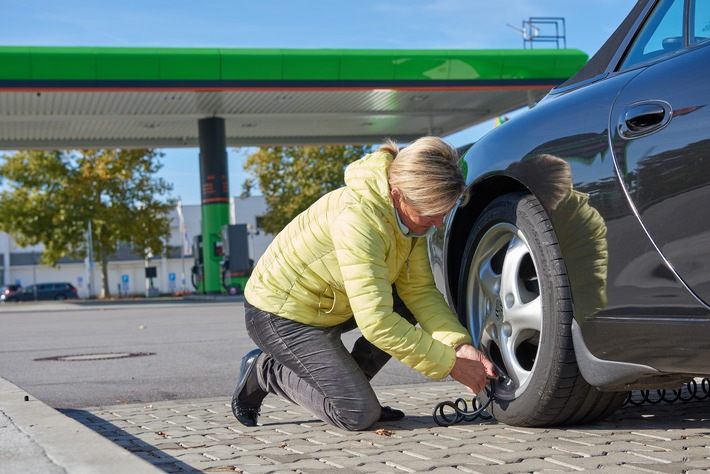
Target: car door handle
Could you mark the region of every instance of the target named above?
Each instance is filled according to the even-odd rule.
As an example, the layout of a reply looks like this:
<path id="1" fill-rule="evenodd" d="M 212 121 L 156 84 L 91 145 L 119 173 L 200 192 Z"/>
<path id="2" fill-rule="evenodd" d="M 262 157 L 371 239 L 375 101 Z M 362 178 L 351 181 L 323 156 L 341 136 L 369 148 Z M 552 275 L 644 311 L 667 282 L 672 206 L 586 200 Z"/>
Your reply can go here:
<path id="1" fill-rule="evenodd" d="M 663 128 L 670 121 L 672 114 L 671 106 L 667 102 L 661 101 L 645 101 L 629 105 L 623 112 L 618 124 L 618 131 L 621 136 L 628 139 L 636 138 L 647 135 Z"/>

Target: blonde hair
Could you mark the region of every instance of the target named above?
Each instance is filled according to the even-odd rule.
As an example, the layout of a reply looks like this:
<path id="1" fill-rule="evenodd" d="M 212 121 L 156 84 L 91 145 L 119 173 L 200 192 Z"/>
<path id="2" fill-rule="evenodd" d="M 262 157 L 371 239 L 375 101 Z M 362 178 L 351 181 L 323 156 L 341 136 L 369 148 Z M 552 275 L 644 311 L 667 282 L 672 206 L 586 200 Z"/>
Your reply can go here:
<path id="1" fill-rule="evenodd" d="M 460 198 L 465 197 L 466 184 L 462 173 L 458 165 L 459 156 L 455 148 L 438 137 L 426 136 L 418 139 L 409 145 L 399 150 L 395 141 L 389 139 L 376 151 L 389 153 L 395 158 L 389 169 L 388 180 L 391 188 L 398 188 L 405 202 L 423 215 L 430 216 L 441 214 L 449 211 Z"/>

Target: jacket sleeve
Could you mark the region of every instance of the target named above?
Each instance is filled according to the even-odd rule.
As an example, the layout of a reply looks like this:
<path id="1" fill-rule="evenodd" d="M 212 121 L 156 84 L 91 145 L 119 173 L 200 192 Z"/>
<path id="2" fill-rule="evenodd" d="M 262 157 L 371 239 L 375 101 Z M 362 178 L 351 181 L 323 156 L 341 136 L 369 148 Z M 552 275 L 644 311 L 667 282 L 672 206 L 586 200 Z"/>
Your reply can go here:
<path id="1" fill-rule="evenodd" d="M 456 358 L 455 351 L 452 347 L 437 340 L 424 330 L 411 324 L 393 310 L 393 300 L 389 272 L 386 260 L 386 249 L 389 242 L 381 223 L 354 209 L 345 209 L 330 225 L 331 236 L 342 276 L 345 289 L 358 326 L 365 338 L 379 348 L 421 373 L 434 379 L 444 378 L 450 373 Z"/>
<path id="2" fill-rule="evenodd" d="M 453 313 L 435 284 L 428 255 L 426 239 L 418 238 L 409 258 L 408 263 L 396 282 L 397 292 L 407 307 L 414 315 L 422 329 L 444 344 L 454 347 L 463 342 L 472 342 L 471 336 Z"/>

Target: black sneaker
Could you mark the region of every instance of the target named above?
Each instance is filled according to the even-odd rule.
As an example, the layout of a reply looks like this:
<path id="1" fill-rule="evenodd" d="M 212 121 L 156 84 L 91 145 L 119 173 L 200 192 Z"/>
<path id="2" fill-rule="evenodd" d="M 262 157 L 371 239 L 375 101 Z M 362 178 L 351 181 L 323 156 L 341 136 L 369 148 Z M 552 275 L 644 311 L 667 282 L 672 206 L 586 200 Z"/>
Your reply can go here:
<path id="1" fill-rule="evenodd" d="M 246 354 L 242 359 L 238 383 L 232 399 L 232 410 L 234 415 L 239 422 L 245 426 L 251 427 L 256 426 L 261 404 L 267 393 L 258 386 L 258 381 L 254 380 L 256 376 L 254 369 L 258 356 L 263 352 L 257 348 Z"/>
<path id="2" fill-rule="evenodd" d="M 381 409 L 381 415 L 379 419 L 380 423 L 381 422 L 397 421 L 403 419 L 405 415 L 402 411 L 392 408 L 388 406 L 382 406 Z"/>

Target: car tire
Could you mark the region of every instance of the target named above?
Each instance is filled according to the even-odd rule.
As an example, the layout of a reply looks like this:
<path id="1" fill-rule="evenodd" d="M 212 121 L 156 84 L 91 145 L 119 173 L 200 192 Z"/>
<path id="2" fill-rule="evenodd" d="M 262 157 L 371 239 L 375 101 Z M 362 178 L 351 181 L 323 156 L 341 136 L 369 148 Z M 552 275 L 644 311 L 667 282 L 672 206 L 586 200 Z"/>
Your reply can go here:
<path id="1" fill-rule="evenodd" d="M 67 297 L 66 296 L 62 294 L 57 294 L 54 299 L 57 301 L 62 301 L 67 299 Z"/>
<path id="2" fill-rule="evenodd" d="M 485 352 L 507 378 L 496 383 L 491 413 L 500 421 L 509 425 L 533 427 L 593 422 L 611 414 L 623 403 L 627 392 L 602 392 L 586 383 L 577 367 L 571 332 L 573 309 L 569 284 L 560 248 L 549 218 L 537 199 L 531 194 L 515 193 L 501 196 L 489 204 L 475 222 L 465 247 L 463 263 L 459 279 L 458 304 L 459 315 L 471 334 L 475 345 Z M 488 396 L 482 392 L 478 395 L 484 403 Z"/>

